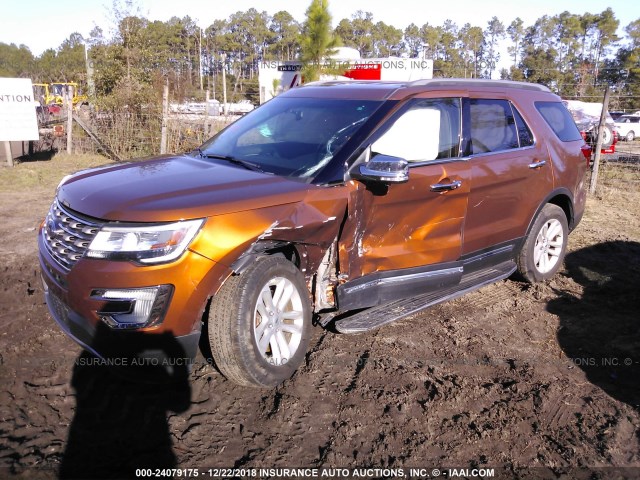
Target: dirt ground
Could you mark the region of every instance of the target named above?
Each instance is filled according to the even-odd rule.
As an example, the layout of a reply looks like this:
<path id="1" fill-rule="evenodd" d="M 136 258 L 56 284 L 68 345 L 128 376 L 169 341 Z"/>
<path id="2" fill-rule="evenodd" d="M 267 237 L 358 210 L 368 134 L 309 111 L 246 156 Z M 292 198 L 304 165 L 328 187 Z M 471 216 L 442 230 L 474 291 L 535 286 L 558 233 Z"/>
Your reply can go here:
<path id="1" fill-rule="evenodd" d="M 364 335 L 346 336 L 317 329 L 304 365 L 289 381 L 273 391 L 239 388 L 228 382 L 202 359 L 184 381 L 168 386 L 126 381 L 91 363 L 77 345 L 60 332 L 46 310 L 38 269 L 36 233 L 64 173 L 107 161 L 95 158 L 57 156 L 50 160 L 21 163 L 14 168 L 0 167 L 0 462 L 0 478 L 133 477 L 133 468 L 162 466 L 184 468 L 237 468 L 352 467 L 495 468 L 499 478 L 602 478 L 640 478 L 640 329 L 638 321 L 640 274 L 640 194 L 638 183 L 603 189 L 589 200 L 586 217 L 570 237 L 565 268 L 550 283 L 532 286 L 509 279 Z M 625 467 L 613 475 L 611 467 Z"/>

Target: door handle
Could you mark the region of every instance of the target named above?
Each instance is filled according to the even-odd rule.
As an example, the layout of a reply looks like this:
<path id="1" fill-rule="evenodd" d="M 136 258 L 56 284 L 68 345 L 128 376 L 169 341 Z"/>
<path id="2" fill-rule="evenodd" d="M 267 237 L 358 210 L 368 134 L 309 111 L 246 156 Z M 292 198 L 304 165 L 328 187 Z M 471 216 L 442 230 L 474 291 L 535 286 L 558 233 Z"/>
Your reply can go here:
<path id="1" fill-rule="evenodd" d="M 535 162 L 528 165 L 528 166 L 530 169 L 534 169 L 539 168 L 545 165 L 546 165 L 546 160 L 542 160 L 542 161 Z"/>
<path id="2" fill-rule="evenodd" d="M 457 189 L 462 185 L 462 181 L 458 180 L 457 180 L 450 183 L 442 184 L 434 184 L 430 186 L 431 191 L 436 192 L 441 192 L 453 190 Z"/>

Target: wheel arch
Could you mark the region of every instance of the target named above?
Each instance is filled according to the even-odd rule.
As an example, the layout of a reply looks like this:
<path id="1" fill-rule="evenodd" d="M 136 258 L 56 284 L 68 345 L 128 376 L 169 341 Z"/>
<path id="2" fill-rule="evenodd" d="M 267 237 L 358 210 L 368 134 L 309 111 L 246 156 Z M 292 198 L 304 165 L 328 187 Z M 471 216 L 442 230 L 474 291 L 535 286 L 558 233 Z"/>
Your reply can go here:
<path id="1" fill-rule="evenodd" d="M 224 268 L 224 272 L 220 272 L 207 281 L 208 291 L 202 307 L 202 312 L 198 320 L 205 327 L 208 320 L 208 313 L 211 302 L 214 296 L 218 293 L 231 277 L 242 273 L 261 257 L 276 255 L 282 256 L 289 259 L 299 270 L 302 256 L 300 252 L 293 243 L 284 241 L 269 241 L 265 240 L 256 242 L 246 251 L 232 262 L 217 262 L 220 266 L 225 265 L 230 265 Z"/>
<path id="2" fill-rule="evenodd" d="M 279 255 L 285 257 L 295 265 L 299 269 L 301 269 L 302 258 L 304 253 L 301 250 L 300 246 L 292 242 L 286 241 L 262 240 L 252 244 L 250 248 L 237 258 L 230 267 L 234 274 L 240 274 L 246 270 L 250 265 L 260 257 L 266 256 Z"/>
<path id="3" fill-rule="evenodd" d="M 566 216 L 568 225 L 570 229 L 573 229 L 574 220 L 573 203 L 568 193 L 562 192 L 548 199 L 547 203 L 555 204 L 561 208 L 564 212 Z"/>
<path id="4" fill-rule="evenodd" d="M 546 204 L 553 204 L 561 208 L 565 214 L 570 231 L 574 228 L 575 224 L 573 197 L 568 189 L 564 188 L 558 188 L 551 192 L 539 205 L 529 222 L 526 232 L 525 237 L 529 234 L 537 217 Z"/>

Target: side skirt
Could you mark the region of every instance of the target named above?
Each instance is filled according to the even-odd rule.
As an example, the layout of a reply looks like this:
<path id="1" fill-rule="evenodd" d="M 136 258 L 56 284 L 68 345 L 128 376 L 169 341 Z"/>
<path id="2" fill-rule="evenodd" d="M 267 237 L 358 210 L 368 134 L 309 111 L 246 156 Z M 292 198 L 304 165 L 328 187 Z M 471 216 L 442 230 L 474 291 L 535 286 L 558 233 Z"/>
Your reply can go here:
<path id="1" fill-rule="evenodd" d="M 335 327 L 340 333 L 352 334 L 365 332 L 406 317 L 432 306 L 458 297 L 487 285 L 509 277 L 517 269 L 514 260 L 508 260 L 499 264 L 470 272 L 463 275 L 459 283 L 424 294 L 374 307 L 336 320 Z"/>
<path id="2" fill-rule="evenodd" d="M 396 270 L 374 272 L 341 285 L 337 286 L 338 307 L 341 312 L 381 305 L 403 298 L 411 297 L 459 284 L 464 270 L 462 262 L 458 261 L 425 266 Z"/>
<path id="3" fill-rule="evenodd" d="M 464 276 L 496 266 L 508 261 L 515 261 L 524 239 L 519 238 L 484 249 L 470 253 L 455 261 L 403 269 L 374 272 L 340 285 L 336 288 L 338 309 L 336 315 L 358 309 L 373 307 L 429 293 L 435 293 L 449 287 L 457 286 L 462 280 Z"/>

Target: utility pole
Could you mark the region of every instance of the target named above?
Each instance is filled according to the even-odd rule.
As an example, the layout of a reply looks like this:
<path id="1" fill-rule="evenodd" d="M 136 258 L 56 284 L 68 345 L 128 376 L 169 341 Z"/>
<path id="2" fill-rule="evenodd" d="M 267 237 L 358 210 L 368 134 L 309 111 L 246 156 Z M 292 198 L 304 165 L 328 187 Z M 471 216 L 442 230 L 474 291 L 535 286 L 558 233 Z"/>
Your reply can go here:
<path id="1" fill-rule="evenodd" d="M 199 27 L 199 72 L 200 90 L 203 91 L 203 74 L 202 55 L 202 29 L 203 28 Z"/>
<path id="2" fill-rule="evenodd" d="M 3 142 L 8 166 L 9 166 L 13 167 L 14 165 L 11 146 L 11 142 L 9 141 L 5 141 Z"/>
<path id="3" fill-rule="evenodd" d="M 208 128 L 209 118 L 210 93 L 208 88 L 205 93 L 205 110 L 204 131 L 204 135 L 206 139 L 208 137 L 208 133 L 209 127 Z"/>
<path id="4" fill-rule="evenodd" d="M 164 87 L 163 92 L 162 117 L 161 134 L 161 138 L 160 153 L 164 155 L 167 151 L 167 133 L 168 121 L 169 99 L 169 91 L 168 80 Z"/>
<path id="5" fill-rule="evenodd" d="M 222 53 L 221 55 L 222 65 L 222 69 L 223 91 L 223 111 L 226 116 L 228 112 L 227 96 L 226 81 L 226 53 Z"/>
<path id="6" fill-rule="evenodd" d="M 87 78 L 87 85 L 89 97 L 91 98 L 92 105 L 94 101 L 93 98 L 95 94 L 95 85 L 93 76 L 94 74 L 93 62 L 89 59 L 87 46 L 85 42 L 84 44 L 85 62 Z"/>
<path id="7" fill-rule="evenodd" d="M 67 112 L 67 143 L 66 148 L 67 154 L 72 154 L 72 147 L 73 113 L 73 104 L 74 90 L 72 85 L 68 85 L 66 89 L 65 103 Z"/>
<path id="8" fill-rule="evenodd" d="M 608 84 L 605 91 L 602 109 L 598 128 L 598 132 L 594 162 L 590 183 L 590 193 L 595 194 L 597 185 L 602 144 L 603 132 L 605 124 L 606 113 L 608 109 L 609 97 L 610 93 Z M 615 134 L 612 130 L 611 134 Z"/>

